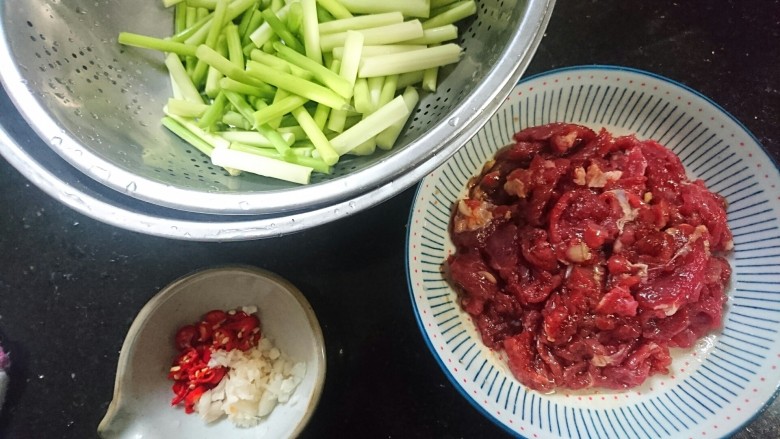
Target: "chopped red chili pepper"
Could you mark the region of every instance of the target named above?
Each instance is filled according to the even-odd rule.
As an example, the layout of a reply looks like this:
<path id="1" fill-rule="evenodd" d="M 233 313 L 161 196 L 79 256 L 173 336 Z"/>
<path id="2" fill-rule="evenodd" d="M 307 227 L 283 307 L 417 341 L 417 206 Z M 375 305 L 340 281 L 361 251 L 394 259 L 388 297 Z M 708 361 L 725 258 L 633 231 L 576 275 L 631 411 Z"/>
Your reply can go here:
<path id="1" fill-rule="evenodd" d="M 228 315 L 225 311 L 219 310 L 213 310 L 206 313 L 203 320 L 213 325 L 217 324 L 221 324 L 227 319 Z"/>
<path id="2" fill-rule="evenodd" d="M 177 349 L 182 350 L 186 348 L 191 347 L 198 334 L 196 327 L 192 325 L 186 325 L 179 329 L 175 337 L 175 344 Z"/>
<path id="3" fill-rule="evenodd" d="M 168 378 L 174 381 L 172 388 L 174 395 L 171 404 L 175 406 L 184 403 L 186 413 L 191 413 L 203 393 L 215 387 L 229 371 L 224 367 L 208 367 L 213 350 L 218 349 L 229 351 L 237 348 L 243 351 L 251 349 L 257 345 L 261 337 L 260 322 L 257 316 L 247 313 L 242 310 L 231 310 L 226 312 L 221 310 L 212 310 L 205 314 L 199 322 L 181 327 L 177 332 L 174 339 L 175 345 L 179 353 L 168 373 Z"/>

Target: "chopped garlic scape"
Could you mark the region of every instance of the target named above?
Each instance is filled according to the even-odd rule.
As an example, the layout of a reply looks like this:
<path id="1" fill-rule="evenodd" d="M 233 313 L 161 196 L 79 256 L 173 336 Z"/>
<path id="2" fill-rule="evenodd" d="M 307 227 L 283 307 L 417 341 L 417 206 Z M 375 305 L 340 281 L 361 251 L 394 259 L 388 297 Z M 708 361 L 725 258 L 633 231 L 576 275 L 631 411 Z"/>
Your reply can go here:
<path id="1" fill-rule="evenodd" d="M 117 41 L 121 44 L 165 52 L 173 99 L 169 100 L 163 125 L 206 155 L 232 175 L 252 169 L 264 175 L 301 183 L 309 182 L 311 170 L 328 174 L 344 154 L 369 155 L 378 148 L 391 149 L 421 96 L 406 87 L 435 91 L 441 67 L 458 61 L 462 52 L 458 44 L 446 43 L 459 37 L 454 22 L 477 12 L 474 1 L 386 0 L 201 0 L 162 0 L 165 7 L 174 7 L 174 35 L 167 39 L 121 32 Z M 285 163 L 280 170 L 269 170 L 270 164 Z M 238 156 L 249 159 L 235 168 Z M 260 157 L 249 161 L 251 154 Z"/>

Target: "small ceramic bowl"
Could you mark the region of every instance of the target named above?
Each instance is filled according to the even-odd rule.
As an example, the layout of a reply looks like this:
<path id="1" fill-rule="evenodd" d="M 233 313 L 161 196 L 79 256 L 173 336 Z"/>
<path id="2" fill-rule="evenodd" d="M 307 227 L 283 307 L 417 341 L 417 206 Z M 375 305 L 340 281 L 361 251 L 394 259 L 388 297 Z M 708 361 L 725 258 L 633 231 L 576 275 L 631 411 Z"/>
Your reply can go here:
<path id="1" fill-rule="evenodd" d="M 98 427 L 98 432 L 104 439 L 173 437 L 204 438 L 294 437 L 300 433 L 313 413 L 321 395 L 326 369 L 323 334 L 312 308 L 300 291 L 285 280 L 271 273 L 253 267 L 229 266 L 200 271 L 178 279 L 163 289 L 146 304 L 132 324 L 122 347 L 118 364 L 114 395 L 106 414 Z M 179 327 L 196 321 L 205 313 L 213 309 L 227 310 L 252 305 L 257 306 L 264 334 L 272 338 L 275 345 L 292 360 L 306 362 L 305 376 L 288 401 L 277 405 L 273 411 L 255 427 L 240 429 L 224 418 L 207 425 L 197 414 L 186 415 L 182 407 L 171 407 L 172 382 L 166 377 L 176 353 L 172 338 Z"/>

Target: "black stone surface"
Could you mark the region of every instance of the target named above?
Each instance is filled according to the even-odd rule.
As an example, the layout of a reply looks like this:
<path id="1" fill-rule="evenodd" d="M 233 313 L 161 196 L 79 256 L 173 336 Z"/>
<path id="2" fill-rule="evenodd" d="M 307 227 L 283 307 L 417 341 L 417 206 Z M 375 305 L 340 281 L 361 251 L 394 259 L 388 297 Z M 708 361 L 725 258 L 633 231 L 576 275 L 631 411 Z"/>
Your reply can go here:
<path id="1" fill-rule="evenodd" d="M 104 225 L 67 208 L 32 185 L 4 161 L 0 160 L 0 338 L 12 355 L 11 386 L 0 419 L 0 438 L 96 438 L 95 430 L 111 399 L 117 358 L 126 332 L 137 311 L 165 284 L 193 270 L 225 263 L 246 263 L 274 271 L 297 285 L 307 296 L 318 314 L 327 343 L 328 375 L 321 402 L 303 437 L 467 438 L 504 437 L 506 433 L 476 411 L 449 383 L 423 342 L 413 316 L 404 273 L 404 240 L 414 187 L 372 209 L 310 231 L 274 239 L 234 243 L 203 243 L 176 241 L 147 236 Z M 667 76 L 704 93 L 744 123 L 777 160 L 780 154 L 780 0 L 719 1 L 699 0 L 558 0 L 546 35 L 526 75 L 558 67 L 596 63 L 630 66 Z M 736 435 L 740 438 L 780 438 L 780 405 L 777 401 Z"/>

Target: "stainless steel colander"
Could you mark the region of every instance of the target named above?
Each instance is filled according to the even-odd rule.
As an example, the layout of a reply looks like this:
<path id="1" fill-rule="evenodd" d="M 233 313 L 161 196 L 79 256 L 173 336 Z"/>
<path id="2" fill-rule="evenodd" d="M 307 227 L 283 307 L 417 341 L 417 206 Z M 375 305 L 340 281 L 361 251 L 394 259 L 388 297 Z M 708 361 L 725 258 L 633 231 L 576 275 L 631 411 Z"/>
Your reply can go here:
<path id="1" fill-rule="evenodd" d="M 50 160 L 34 163 L 36 152 L 30 150 L 4 126 L 15 119 L 3 108 L 0 152 L 39 186 L 57 187 L 58 199 L 80 199 L 68 204 L 98 219 L 144 232 L 177 237 L 187 236 L 117 220 L 117 209 L 152 223 L 159 220 L 198 224 L 195 239 L 209 239 L 205 224 L 231 223 L 236 227 L 251 227 L 252 221 L 287 223 L 297 215 L 323 217 L 305 224 L 315 225 L 339 215 L 318 215 L 343 205 L 354 211 L 377 203 L 405 189 L 446 159 L 487 121 L 525 69 L 545 29 L 554 0 L 478 0 L 478 14 L 462 26 L 459 44 L 465 49 L 463 60 L 442 72 L 437 93 L 423 95 L 414 116 L 391 151 L 340 161 L 332 175 L 317 177 L 309 186 L 298 186 L 248 174 L 232 177 L 159 125 L 163 106 L 169 96 L 169 81 L 159 53 L 120 46 L 115 41 L 120 30 L 164 37 L 172 31 L 172 12 L 163 8 L 160 0 L 123 1 L 111 0 L 6 0 L 1 4 L 0 79 L 16 109 L 55 154 L 111 192 L 81 180 L 78 173 L 51 172 Z M 264 232 L 238 234 L 244 238 L 266 236 Z M 95 200 L 111 204 L 109 209 L 96 208 Z M 70 195 L 63 195 L 62 187 L 69 187 Z M 267 234 L 286 233 L 278 228 Z M 103 211 L 112 210 L 110 219 Z"/>

